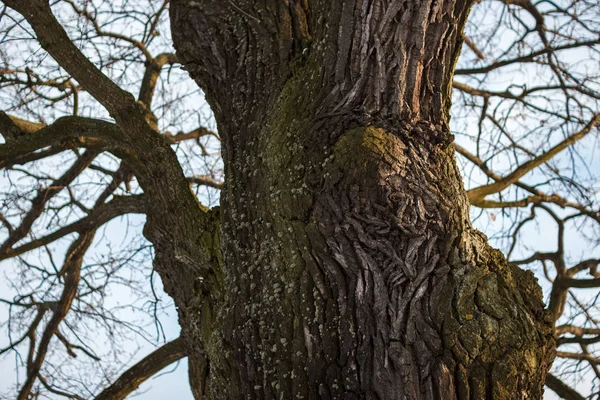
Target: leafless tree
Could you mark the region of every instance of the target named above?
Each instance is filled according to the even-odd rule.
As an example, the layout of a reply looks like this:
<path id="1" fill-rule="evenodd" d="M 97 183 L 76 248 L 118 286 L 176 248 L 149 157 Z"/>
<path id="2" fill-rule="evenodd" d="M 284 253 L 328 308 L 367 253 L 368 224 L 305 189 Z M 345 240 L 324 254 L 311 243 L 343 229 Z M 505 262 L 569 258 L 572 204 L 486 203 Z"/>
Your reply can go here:
<path id="1" fill-rule="evenodd" d="M 0 120 L 1 145 L 0 256 L 5 279 L 0 300 L 8 312 L 0 356 L 13 357 L 22 377 L 13 387 L 19 398 L 123 398 L 162 368 L 186 356 L 190 362 L 190 383 L 194 396 L 272 398 L 297 394 L 336 398 L 344 394 L 390 398 L 537 398 L 543 383 L 563 399 L 600 397 L 600 318 L 598 311 L 600 227 L 598 133 L 600 118 L 600 5 L 595 1 L 457 1 L 422 3 L 406 1 L 244 1 L 60 0 L 5 0 L 1 11 Z M 131 366 L 131 348 L 141 340 L 164 343 L 159 321 L 165 302 L 158 276 L 177 307 L 183 334 Z M 470 224 L 468 202 L 474 223 L 506 254 L 507 263 Z M 535 272 L 544 291 L 545 311 L 539 301 L 536 283 L 516 266 Z M 467 187 L 466 197 L 454 165 L 454 149 Z M 530 227 L 538 225 L 544 238 L 556 235 L 546 247 Z M 204 100 L 204 92 L 214 111 L 219 133 Z M 130 300 L 128 305 L 115 305 L 115 293 Z M 557 349 L 552 373 L 545 374 Z"/>

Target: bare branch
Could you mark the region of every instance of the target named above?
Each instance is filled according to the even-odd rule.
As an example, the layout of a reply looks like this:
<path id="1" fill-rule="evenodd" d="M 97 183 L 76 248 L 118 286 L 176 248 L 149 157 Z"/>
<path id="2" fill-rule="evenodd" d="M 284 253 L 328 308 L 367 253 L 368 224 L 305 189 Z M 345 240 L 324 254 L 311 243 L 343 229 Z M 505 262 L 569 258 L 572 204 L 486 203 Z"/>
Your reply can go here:
<path id="1" fill-rule="evenodd" d="M 26 400 L 29 396 L 34 383 L 38 377 L 47 354 L 50 342 L 58 330 L 61 322 L 63 321 L 70 309 L 78 288 L 83 257 L 93 240 L 95 231 L 90 231 L 82 234 L 71 244 L 64 262 L 63 268 L 60 274 L 64 276 L 64 288 L 58 306 L 53 311 L 52 317 L 45 328 L 34 358 L 28 367 L 27 374 L 27 378 L 20 391 L 18 396 L 18 400 Z"/>
<path id="2" fill-rule="evenodd" d="M 35 249 L 49 244 L 71 233 L 84 231 L 92 229 L 97 229 L 109 221 L 119 216 L 130 213 L 144 213 L 146 208 L 142 195 L 137 196 L 116 196 L 109 202 L 95 207 L 89 215 L 79 220 L 61 228 L 51 233 L 14 248 L 7 246 L 0 249 L 0 261 L 9 258 L 15 257 Z"/>
<path id="3" fill-rule="evenodd" d="M 600 44 L 600 39 L 596 39 L 594 40 L 589 40 L 571 43 L 554 47 L 547 47 L 543 49 L 532 52 L 528 54 L 510 59 L 496 61 L 486 66 L 476 68 L 458 69 L 455 71 L 455 75 L 467 75 L 484 74 L 503 67 L 521 63 L 534 63 L 537 57 L 566 50 L 569 50 L 577 48 L 585 48 Z"/>
<path id="4" fill-rule="evenodd" d="M 475 203 L 482 200 L 487 195 L 500 192 L 509 186 L 517 182 L 522 177 L 530 171 L 546 162 L 562 151 L 587 135 L 600 121 L 600 114 L 597 114 L 584 128 L 568 137 L 541 155 L 517 167 L 513 172 L 494 183 L 482 186 L 472 189 L 467 192 L 470 202 Z"/>
<path id="5" fill-rule="evenodd" d="M 10 163 L 12 160 L 52 145 L 59 145 L 65 148 L 80 147 L 99 148 L 117 152 L 117 154 L 129 154 L 127 158 L 130 162 L 135 159 L 130 151 L 121 131 L 116 125 L 105 121 L 80 117 L 61 117 L 52 124 L 36 130 L 15 140 L 0 145 L 0 164 Z"/>
<path id="6" fill-rule="evenodd" d="M 112 384 L 101 392 L 95 399 L 98 400 L 121 400 L 138 388 L 141 384 L 164 368 L 186 356 L 182 338 L 179 338 L 162 346 L 150 354 L 126 371 Z"/>
<path id="7" fill-rule="evenodd" d="M 563 399 L 568 400 L 585 400 L 585 398 L 572 388 L 552 374 L 547 374 L 545 382 L 546 386 L 556 393 L 559 396 Z"/>
<path id="8" fill-rule="evenodd" d="M 222 189 L 223 183 L 218 181 L 215 179 L 209 176 L 195 176 L 193 177 L 189 177 L 187 178 L 190 183 L 199 185 L 203 185 L 211 187 L 218 189 Z"/>
<path id="9" fill-rule="evenodd" d="M 161 70 L 165 65 L 172 65 L 178 62 L 176 55 L 171 53 L 162 53 L 154 58 L 147 64 L 139 93 L 138 100 L 144 103 L 149 108 L 151 107 L 155 89 Z"/>

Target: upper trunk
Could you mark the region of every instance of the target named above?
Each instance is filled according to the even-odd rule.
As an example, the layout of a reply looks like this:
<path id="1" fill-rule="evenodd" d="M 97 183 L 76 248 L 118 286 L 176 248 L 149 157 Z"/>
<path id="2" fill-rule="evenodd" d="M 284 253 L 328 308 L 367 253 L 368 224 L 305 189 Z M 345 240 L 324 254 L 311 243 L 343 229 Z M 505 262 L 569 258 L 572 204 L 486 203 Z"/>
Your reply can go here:
<path id="1" fill-rule="evenodd" d="M 180 0 L 172 3 L 173 32 L 179 55 L 208 96 L 223 137 L 226 185 L 221 194 L 220 238 L 210 246 L 220 246 L 220 269 L 211 283 L 198 289 L 205 305 L 179 304 L 182 328 L 190 351 L 191 383 L 198 398 L 205 394 L 215 398 L 282 398 L 483 399 L 541 398 L 544 377 L 553 358 L 550 327 L 544 316 L 541 292 L 531 274 L 512 268 L 469 223 L 467 202 L 453 154 L 447 116 L 453 67 L 461 46 L 462 30 L 470 3 L 463 1 L 354 0 L 350 1 L 313 0 L 264 1 Z"/>
<path id="2" fill-rule="evenodd" d="M 220 129 L 232 136 L 250 121 L 263 120 L 285 84 L 304 64 L 312 62 L 315 67 L 305 79 L 311 79 L 318 85 L 312 105 L 315 118 L 346 114 L 359 115 L 361 124 L 399 119 L 409 123 L 424 121 L 445 125 L 449 106 L 452 74 L 462 43 L 462 31 L 471 1 L 467 0 L 414 2 L 406 0 L 357 0 L 347 1 L 313 0 L 262 1 L 244 0 L 231 1 L 213 0 L 202 1 L 180 0 L 171 7 L 174 40 L 183 63 L 205 91 L 216 115 Z"/>

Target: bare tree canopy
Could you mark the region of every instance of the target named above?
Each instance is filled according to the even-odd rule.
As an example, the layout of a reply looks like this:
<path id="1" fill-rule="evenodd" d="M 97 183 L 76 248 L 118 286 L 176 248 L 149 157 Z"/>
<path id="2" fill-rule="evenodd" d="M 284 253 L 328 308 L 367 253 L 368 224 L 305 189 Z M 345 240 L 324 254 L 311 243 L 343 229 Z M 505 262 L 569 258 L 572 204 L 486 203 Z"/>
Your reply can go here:
<path id="1" fill-rule="evenodd" d="M 265 0 L 163 0 L 3 0 L 0 15 L 0 255 L 1 363 L 12 363 L 19 376 L 3 394 L 9 398 L 123 399 L 167 366 L 188 357 L 190 387 L 196 398 L 405 398 L 538 398 L 543 384 L 562 399 L 583 399 L 600 397 L 600 271 L 600 5 L 596 0 L 533 1 L 527 0 L 420 2 L 404 0 Z M 174 302 L 181 327 L 181 337 L 168 341 L 160 321 Z M 147 355 L 136 350 L 149 345 L 157 348 Z"/>

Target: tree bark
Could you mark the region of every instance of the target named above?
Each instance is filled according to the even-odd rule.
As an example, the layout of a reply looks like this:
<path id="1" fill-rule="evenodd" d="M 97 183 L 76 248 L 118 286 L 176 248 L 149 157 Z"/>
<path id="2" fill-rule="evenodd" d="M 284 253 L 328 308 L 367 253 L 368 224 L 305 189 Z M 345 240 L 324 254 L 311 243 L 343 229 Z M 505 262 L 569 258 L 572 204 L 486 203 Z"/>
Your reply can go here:
<path id="1" fill-rule="evenodd" d="M 263 1 L 173 0 L 171 10 L 173 34 L 179 58 L 206 93 L 222 135 L 226 178 L 213 232 L 206 239 L 218 262 L 214 279 L 198 281 L 196 301 L 176 299 L 190 363 L 190 379 L 196 398 L 327 399 L 539 399 L 542 395 L 544 379 L 555 354 L 550 321 L 544 309 L 540 289 L 532 274 L 511 266 L 469 222 L 469 206 L 456 164 L 448 122 L 452 74 L 462 43 L 462 30 L 471 4 L 467 1 L 354 0 L 350 1 L 314 0 Z"/>

